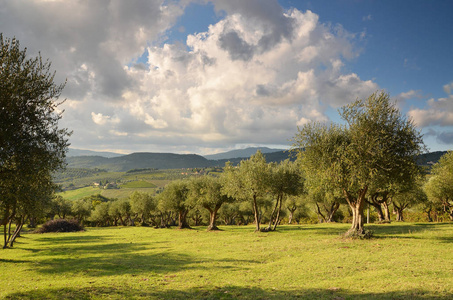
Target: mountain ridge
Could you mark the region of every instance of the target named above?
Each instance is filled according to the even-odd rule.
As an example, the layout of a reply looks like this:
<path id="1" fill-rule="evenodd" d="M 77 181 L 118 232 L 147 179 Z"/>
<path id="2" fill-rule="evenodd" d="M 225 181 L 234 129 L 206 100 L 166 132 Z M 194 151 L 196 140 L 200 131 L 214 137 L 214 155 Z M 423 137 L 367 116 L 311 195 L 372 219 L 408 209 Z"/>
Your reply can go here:
<path id="1" fill-rule="evenodd" d="M 223 167 L 228 161 L 235 165 L 239 164 L 241 160 L 247 159 L 251 156 L 245 157 L 238 157 L 226 159 L 210 160 L 198 154 L 151 153 L 149 152 L 138 152 L 131 154 L 108 158 L 97 155 L 89 156 L 83 156 L 67 157 L 67 166 L 70 168 L 97 168 L 109 171 L 125 172 L 134 169 L 152 168 L 157 169 L 171 169 L 194 168 L 217 167 Z M 448 151 L 435 151 L 437 152 L 426 153 L 421 155 L 416 159 L 419 165 L 429 167 L 438 161 L 441 156 Z M 273 152 L 263 154 L 268 162 L 279 162 L 286 159 L 295 160 L 295 155 L 291 152 L 287 150 Z"/>
<path id="2" fill-rule="evenodd" d="M 249 157 L 254 154 L 259 150 L 264 154 L 283 151 L 285 149 L 276 149 L 265 147 L 247 147 L 249 148 L 241 149 L 237 149 L 225 152 L 214 154 L 208 155 L 204 155 L 202 156 L 209 160 L 214 160 L 231 159 L 241 157 Z"/>

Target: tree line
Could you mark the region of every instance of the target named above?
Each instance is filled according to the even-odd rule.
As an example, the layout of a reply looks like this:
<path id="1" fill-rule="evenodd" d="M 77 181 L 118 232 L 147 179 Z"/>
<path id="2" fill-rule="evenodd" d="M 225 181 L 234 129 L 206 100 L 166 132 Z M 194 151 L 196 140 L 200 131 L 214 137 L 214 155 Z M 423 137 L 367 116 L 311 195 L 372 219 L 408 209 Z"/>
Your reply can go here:
<path id="1" fill-rule="evenodd" d="M 441 158 L 428 175 L 417 165 L 416 158 L 426 150 L 421 134 L 411 120 L 402 115 L 387 93 L 377 92 L 364 99 L 359 99 L 340 108 L 341 124 L 308 123 L 299 128 L 293 140 L 293 151 L 298 154 L 296 162 L 267 163 L 263 154 L 259 152 L 235 166 L 227 162 L 221 176 L 197 176 L 189 180 L 174 180 L 157 196 L 137 192 L 127 199 L 121 200 L 105 199 L 99 195 L 70 202 L 54 194 L 57 188 L 51 175 L 64 166 L 70 131 L 57 127 L 63 113 L 58 111 L 60 97 L 64 84 L 55 84 L 50 62 L 42 60 L 41 56 L 27 58 L 26 49 L 21 51 L 18 40 L 5 38 L 0 34 L 0 223 L 3 227 L 4 247 L 12 246 L 27 220 L 34 227 L 39 218 L 71 217 L 100 226 L 138 224 L 165 227 L 177 224 L 181 228 L 189 228 L 189 217 L 196 226 L 206 219 L 209 230 L 216 230 L 219 217 L 227 224 L 243 224 L 254 223 L 256 231 L 275 231 L 286 211 L 290 224 L 297 211 L 302 212 L 307 203 L 314 204 L 317 214 L 326 222 L 332 221 L 342 205 L 347 206 L 353 220 L 347 236 L 367 237 L 369 233 L 364 228 L 364 211 L 367 204 L 374 207 L 380 221 L 390 221 L 389 208 L 391 204 L 399 220 L 403 220 L 403 211 L 412 205 L 420 204 L 430 220 L 432 214 L 447 214 L 453 221 L 453 153 L 449 152 Z"/>

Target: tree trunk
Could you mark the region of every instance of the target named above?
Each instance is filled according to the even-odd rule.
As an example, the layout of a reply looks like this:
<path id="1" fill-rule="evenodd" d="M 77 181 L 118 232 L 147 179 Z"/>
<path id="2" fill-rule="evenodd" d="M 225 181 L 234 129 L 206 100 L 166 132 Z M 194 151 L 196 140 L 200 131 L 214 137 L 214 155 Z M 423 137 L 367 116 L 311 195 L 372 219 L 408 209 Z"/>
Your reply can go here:
<path id="1" fill-rule="evenodd" d="M 372 201 L 367 201 L 368 203 L 369 204 L 373 206 L 378 215 L 378 222 L 384 222 L 385 218 L 381 205 L 382 204 L 375 203 Z"/>
<path id="2" fill-rule="evenodd" d="M 334 221 L 333 218 L 335 214 L 339 208 L 340 207 L 340 203 L 336 201 L 334 201 L 331 206 L 330 211 L 328 214 L 327 222 L 329 222 L 329 223 Z"/>
<path id="3" fill-rule="evenodd" d="M 404 221 L 403 214 L 403 209 L 395 209 L 396 213 L 396 221 L 402 221 L 400 222 Z"/>
<path id="4" fill-rule="evenodd" d="M 279 202 L 279 196 L 277 196 L 276 202 L 272 212 L 269 219 L 269 223 L 267 229 L 266 227 L 265 231 L 270 231 L 272 230 L 272 226 L 274 223 L 274 216 L 277 210 L 277 209 Z"/>
<path id="5" fill-rule="evenodd" d="M 257 203 L 257 199 L 256 195 L 253 195 L 253 203 L 254 215 L 256 226 L 256 230 L 254 231 L 259 232 L 260 230 L 260 220 L 258 207 Z"/>
<path id="6" fill-rule="evenodd" d="M 430 206 L 428 209 L 423 212 L 426 212 L 427 216 L 428 222 L 433 222 L 433 220 L 431 216 L 431 213 L 432 209 Z"/>
<path id="7" fill-rule="evenodd" d="M 277 226 L 278 225 L 280 220 L 280 216 L 283 199 L 283 195 L 281 195 L 280 198 L 280 202 L 279 207 L 277 213 L 276 219 L 273 227 L 273 231 L 275 231 Z"/>
<path id="8" fill-rule="evenodd" d="M 365 201 L 365 197 L 367 190 L 367 186 L 359 191 L 357 198 L 352 197 L 348 191 L 343 190 L 345 197 L 349 205 L 353 215 L 352 225 L 350 229 L 347 231 L 346 236 L 362 236 L 365 234 L 364 225 L 364 219 L 363 212 Z"/>
<path id="9" fill-rule="evenodd" d="M 292 224 L 292 222 L 295 210 L 297 209 L 297 207 L 293 207 L 290 209 L 289 207 L 288 209 L 290 213 L 289 215 L 288 224 Z"/>
<path id="10" fill-rule="evenodd" d="M 323 213 L 322 212 L 317 202 L 315 202 L 315 203 L 317 210 L 317 214 L 321 217 L 324 222 L 327 222 L 327 220 Z M 319 219 L 318 220 L 319 222 Z"/>
<path id="11" fill-rule="evenodd" d="M 178 218 L 179 223 L 178 224 L 178 228 L 181 229 L 187 228 L 191 228 L 187 222 L 186 217 L 188 213 L 188 210 L 182 210 L 184 211 L 179 211 Z"/>
<path id="12" fill-rule="evenodd" d="M 210 214 L 210 221 L 209 225 L 207 229 L 207 231 L 211 231 L 218 230 L 220 229 L 216 226 L 217 213 L 220 208 L 220 206 L 217 206 L 213 209 L 215 210 L 209 210 Z"/>
<path id="13" fill-rule="evenodd" d="M 383 202 L 382 205 L 384 213 L 384 221 L 389 223 L 391 222 L 390 218 L 389 203 L 385 202 Z"/>

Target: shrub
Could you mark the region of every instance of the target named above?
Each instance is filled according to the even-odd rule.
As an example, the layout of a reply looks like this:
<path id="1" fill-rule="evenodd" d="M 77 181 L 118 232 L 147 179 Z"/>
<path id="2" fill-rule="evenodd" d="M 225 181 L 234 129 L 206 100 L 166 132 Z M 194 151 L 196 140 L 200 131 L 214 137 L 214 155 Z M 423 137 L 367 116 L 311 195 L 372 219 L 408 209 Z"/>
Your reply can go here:
<path id="1" fill-rule="evenodd" d="M 38 233 L 61 232 L 71 232 L 84 231 L 83 226 L 80 225 L 77 220 L 73 219 L 72 220 L 60 219 L 54 219 L 56 220 L 51 220 L 42 225 L 42 227 L 35 231 Z"/>

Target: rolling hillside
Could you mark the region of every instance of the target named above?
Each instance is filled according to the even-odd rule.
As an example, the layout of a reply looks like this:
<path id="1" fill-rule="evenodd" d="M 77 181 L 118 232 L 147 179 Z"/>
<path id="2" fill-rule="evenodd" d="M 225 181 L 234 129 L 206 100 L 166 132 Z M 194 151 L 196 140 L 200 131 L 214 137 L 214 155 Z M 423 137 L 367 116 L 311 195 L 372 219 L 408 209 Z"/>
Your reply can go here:
<path id="1" fill-rule="evenodd" d="M 100 156 L 87 156 L 67 157 L 68 168 L 87 168 L 91 169 L 96 168 L 103 169 L 110 172 L 123 172 L 134 169 L 142 169 L 146 168 L 159 169 L 203 168 L 208 167 L 223 167 L 228 160 L 234 165 L 239 164 L 241 160 L 249 158 L 251 156 L 243 157 L 239 157 L 227 159 L 211 160 L 199 155 L 193 154 L 152 153 L 135 153 L 116 157 L 108 158 Z M 441 156 L 445 153 L 440 151 L 419 155 L 418 164 L 424 166 L 429 166 L 438 161 Z M 289 158 L 294 161 L 294 155 L 290 152 L 286 150 L 276 152 L 266 153 L 264 154 L 268 162 L 279 162 Z"/>
<path id="2" fill-rule="evenodd" d="M 173 169 L 186 168 L 207 167 L 211 166 L 211 162 L 201 156 L 193 154 L 181 155 L 183 154 L 159 153 L 132 153 L 134 154 L 125 155 L 117 157 L 109 158 L 98 156 L 89 156 L 67 157 L 68 168 L 98 168 L 113 172 L 124 172 L 133 169 L 151 168 L 160 169 Z"/>
<path id="3" fill-rule="evenodd" d="M 280 152 L 283 150 L 281 149 L 273 149 L 265 147 L 248 147 L 250 148 L 243 149 L 239 149 L 221 153 L 209 155 L 204 155 L 205 158 L 209 160 L 220 160 L 231 159 L 249 157 L 254 154 L 259 150 L 264 154 L 271 153 Z"/>

